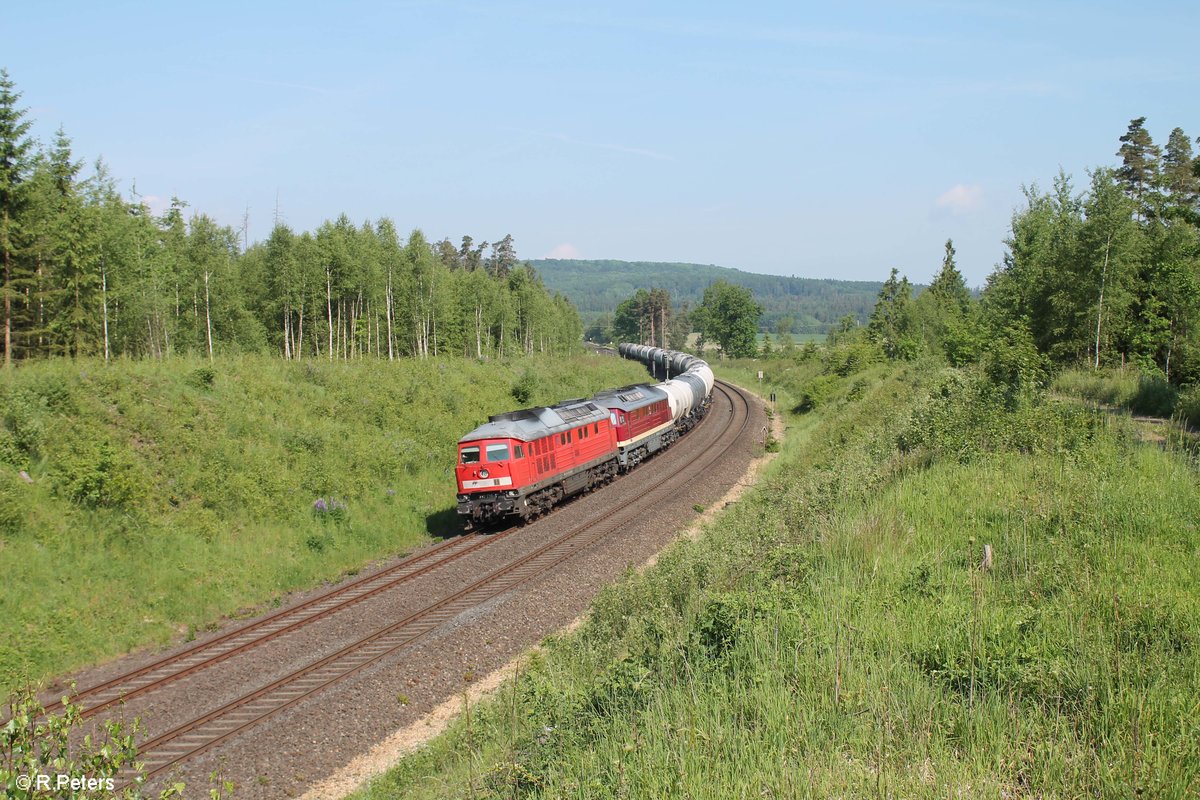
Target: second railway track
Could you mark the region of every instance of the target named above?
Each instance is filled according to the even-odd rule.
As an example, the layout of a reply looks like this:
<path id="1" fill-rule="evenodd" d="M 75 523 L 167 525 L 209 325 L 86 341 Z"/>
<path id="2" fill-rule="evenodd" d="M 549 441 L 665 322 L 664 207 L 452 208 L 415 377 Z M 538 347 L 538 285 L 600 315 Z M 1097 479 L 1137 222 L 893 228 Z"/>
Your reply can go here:
<path id="1" fill-rule="evenodd" d="M 311 623 L 315 622 L 454 561 L 513 533 L 517 528 L 509 528 L 488 535 L 478 534 L 459 536 L 442 542 L 382 570 L 356 579 L 293 606 L 282 608 L 250 623 L 207 640 L 101 683 L 79 690 L 70 700 L 84 706 L 81 717 L 90 717 L 118 703 L 160 688 Z M 60 700 L 45 705 L 46 713 L 54 713 L 62 708 Z"/>

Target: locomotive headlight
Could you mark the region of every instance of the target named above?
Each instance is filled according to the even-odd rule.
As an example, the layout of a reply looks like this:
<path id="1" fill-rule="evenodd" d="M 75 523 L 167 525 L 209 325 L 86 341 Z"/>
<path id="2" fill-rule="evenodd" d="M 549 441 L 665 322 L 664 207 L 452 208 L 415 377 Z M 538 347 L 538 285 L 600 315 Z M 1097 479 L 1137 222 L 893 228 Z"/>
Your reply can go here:
<path id="1" fill-rule="evenodd" d="M 485 479 L 489 477 L 489 471 L 485 468 L 486 469 L 481 469 L 479 475 L 481 478 L 485 478 Z"/>

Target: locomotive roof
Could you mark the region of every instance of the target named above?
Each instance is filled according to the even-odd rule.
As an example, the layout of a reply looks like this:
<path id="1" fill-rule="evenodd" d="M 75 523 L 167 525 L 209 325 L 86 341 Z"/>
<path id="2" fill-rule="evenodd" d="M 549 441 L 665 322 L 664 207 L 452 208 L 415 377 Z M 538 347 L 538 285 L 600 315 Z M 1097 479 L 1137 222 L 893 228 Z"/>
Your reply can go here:
<path id="1" fill-rule="evenodd" d="M 567 430 L 586 423 L 598 422 L 607 418 L 608 412 L 589 400 L 576 400 L 560 403 L 550 407 L 536 407 L 491 416 L 488 422 L 478 427 L 460 439 L 459 443 L 494 438 L 507 438 L 529 441 L 554 433 Z"/>
<path id="2" fill-rule="evenodd" d="M 645 406 L 667 398 L 666 392 L 655 386 L 647 384 L 638 384 L 598 392 L 593 398 L 596 402 L 608 408 L 614 408 L 627 411 Z"/>

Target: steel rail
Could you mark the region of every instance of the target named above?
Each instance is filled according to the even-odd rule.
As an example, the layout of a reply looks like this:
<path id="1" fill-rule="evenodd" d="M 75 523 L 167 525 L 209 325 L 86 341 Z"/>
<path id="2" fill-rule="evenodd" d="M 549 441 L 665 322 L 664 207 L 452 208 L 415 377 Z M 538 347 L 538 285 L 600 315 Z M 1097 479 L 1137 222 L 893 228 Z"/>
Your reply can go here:
<path id="1" fill-rule="evenodd" d="M 456 560 L 514 532 L 515 527 L 487 535 L 460 536 L 449 539 L 386 568 L 331 589 L 299 604 L 280 609 L 250 623 L 126 673 L 79 691 L 68 699 L 72 702 L 92 699 L 79 716 L 87 718 L 129 698 L 141 695 L 188 676 L 308 624 L 322 619 Z M 53 713 L 62 707 L 61 700 L 45 705 L 45 714 Z M 436 560 L 420 566 L 434 556 Z"/>

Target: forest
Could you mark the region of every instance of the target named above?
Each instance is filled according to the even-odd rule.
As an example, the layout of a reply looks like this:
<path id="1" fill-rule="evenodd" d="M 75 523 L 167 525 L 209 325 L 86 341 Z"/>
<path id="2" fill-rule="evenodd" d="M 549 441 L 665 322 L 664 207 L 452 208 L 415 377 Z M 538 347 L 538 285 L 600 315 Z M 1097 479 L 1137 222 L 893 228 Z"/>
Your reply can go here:
<path id="1" fill-rule="evenodd" d="M 0 71 L 0 255 L 3 265 L 3 364 L 47 356 L 164 357 L 175 354 L 274 352 L 285 358 L 357 359 L 458 354 L 475 358 L 521 353 L 554 353 L 574 347 L 583 335 L 578 314 L 566 299 L 547 290 L 535 270 L 519 261 L 511 235 L 489 246 L 464 235 L 458 247 L 447 240 L 430 243 L 418 229 L 403 238 L 390 218 L 354 223 L 343 214 L 312 231 L 296 232 L 278 220 L 266 242 L 248 243 L 246 230 L 224 226 L 175 197 L 163 214 L 155 216 L 137 194 L 122 198 L 115 179 L 100 161 L 88 176 L 72 150 L 70 138 L 61 128 L 48 148 L 28 136 L 32 123 L 7 72 Z"/>
<path id="2" fill-rule="evenodd" d="M 586 325 L 608 325 L 618 306 L 638 289 L 652 287 L 663 288 L 680 308 L 699 304 L 707 287 L 719 280 L 749 289 L 763 308 L 762 326 L 770 330 L 784 329 L 789 334 L 824 334 L 847 314 L 865 322 L 880 286 L 879 282 L 851 281 L 762 275 L 719 266 L 682 263 L 542 259 L 531 262 L 543 277 L 548 287 L 567 296 L 579 310 Z"/>

